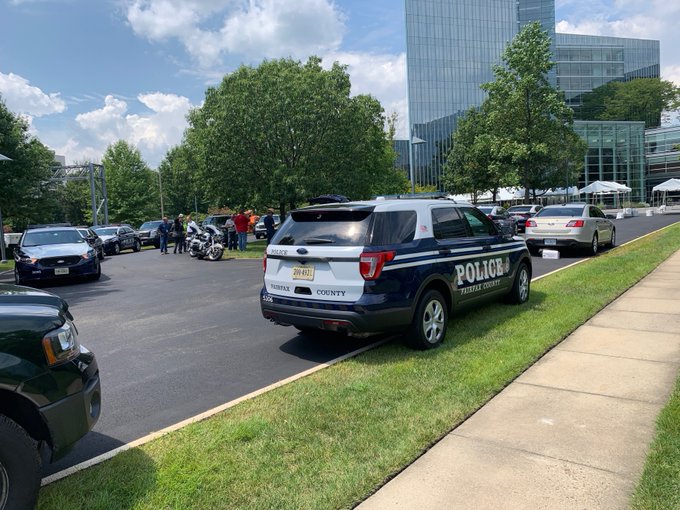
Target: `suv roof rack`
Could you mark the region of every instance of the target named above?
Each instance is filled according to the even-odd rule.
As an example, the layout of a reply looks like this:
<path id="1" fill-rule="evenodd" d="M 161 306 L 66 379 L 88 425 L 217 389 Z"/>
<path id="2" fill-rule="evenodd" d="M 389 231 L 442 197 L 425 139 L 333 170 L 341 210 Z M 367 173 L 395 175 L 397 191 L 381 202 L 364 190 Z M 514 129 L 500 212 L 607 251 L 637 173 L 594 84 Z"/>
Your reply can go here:
<path id="1" fill-rule="evenodd" d="M 376 200 L 399 199 L 443 199 L 453 201 L 454 203 L 456 202 L 447 192 L 428 192 L 408 193 L 402 194 L 382 195 L 374 196 L 373 199 Z"/>
<path id="2" fill-rule="evenodd" d="M 72 227 L 71 223 L 53 223 L 51 224 L 38 224 L 28 225 L 26 230 L 38 229 L 43 228 L 64 227 Z"/>

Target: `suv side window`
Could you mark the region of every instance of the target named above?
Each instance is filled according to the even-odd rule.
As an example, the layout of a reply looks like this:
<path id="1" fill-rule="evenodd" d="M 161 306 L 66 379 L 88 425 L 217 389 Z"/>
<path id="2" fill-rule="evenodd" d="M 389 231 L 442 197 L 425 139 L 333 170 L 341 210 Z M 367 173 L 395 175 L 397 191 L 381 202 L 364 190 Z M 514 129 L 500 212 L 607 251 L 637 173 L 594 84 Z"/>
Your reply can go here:
<path id="1" fill-rule="evenodd" d="M 417 215 L 415 211 L 393 211 L 391 212 L 383 212 L 373 213 L 374 221 L 372 231 L 371 245 L 377 245 L 402 244 L 414 241 L 417 219 Z"/>
<path id="2" fill-rule="evenodd" d="M 473 236 L 486 236 L 497 235 L 497 230 L 493 222 L 480 211 L 476 208 L 464 207 L 461 211 L 469 226 L 471 232 Z"/>
<path id="3" fill-rule="evenodd" d="M 457 209 L 453 207 L 432 208 L 432 216 L 433 232 L 434 238 L 438 240 L 465 237 L 467 236 L 467 231 L 464 223 Z"/>

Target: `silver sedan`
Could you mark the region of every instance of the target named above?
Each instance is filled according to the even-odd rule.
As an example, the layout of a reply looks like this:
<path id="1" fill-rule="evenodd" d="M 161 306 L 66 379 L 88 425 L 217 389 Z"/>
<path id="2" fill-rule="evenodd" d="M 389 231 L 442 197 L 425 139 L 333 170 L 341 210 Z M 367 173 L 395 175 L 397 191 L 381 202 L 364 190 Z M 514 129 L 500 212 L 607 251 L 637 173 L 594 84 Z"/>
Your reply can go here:
<path id="1" fill-rule="evenodd" d="M 532 252 L 537 253 L 540 248 L 585 248 L 592 255 L 596 255 L 601 245 L 614 246 L 616 237 L 616 233 L 614 225 L 597 206 L 580 203 L 571 203 L 569 204 L 547 206 L 537 213 L 534 217 L 527 220 L 525 236 L 526 244 Z"/>

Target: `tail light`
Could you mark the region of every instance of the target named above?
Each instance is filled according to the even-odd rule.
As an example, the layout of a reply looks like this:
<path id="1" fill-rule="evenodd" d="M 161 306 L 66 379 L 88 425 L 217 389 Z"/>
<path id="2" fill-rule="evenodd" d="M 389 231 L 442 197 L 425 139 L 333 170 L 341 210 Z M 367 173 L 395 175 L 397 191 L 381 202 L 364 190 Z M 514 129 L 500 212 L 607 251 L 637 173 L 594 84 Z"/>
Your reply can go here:
<path id="1" fill-rule="evenodd" d="M 584 226 L 584 221 L 582 220 L 572 220 L 567 223 L 566 227 L 580 228 Z"/>
<path id="2" fill-rule="evenodd" d="M 536 221 L 529 219 L 528 221 L 527 219 L 525 226 L 528 227 L 537 227 L 537 225 Z"/>
<path id="3" fill-rule="evenodd" d="M 262 266 L 263 264 L 263 272 L 266 273 L 267 261 L 267 256 L 266 252 L 264 252 Z"/>
<path id="4" fill-rule="evenodd" d="M 375 280 L 379 277 L 385 263 L 393 260 L 396 254 L 396 251 L 385 251 L 383 252 L 365 252 L 360 255 L 360 262 L 359 267 L 361 276 L 366 280 Z"/>

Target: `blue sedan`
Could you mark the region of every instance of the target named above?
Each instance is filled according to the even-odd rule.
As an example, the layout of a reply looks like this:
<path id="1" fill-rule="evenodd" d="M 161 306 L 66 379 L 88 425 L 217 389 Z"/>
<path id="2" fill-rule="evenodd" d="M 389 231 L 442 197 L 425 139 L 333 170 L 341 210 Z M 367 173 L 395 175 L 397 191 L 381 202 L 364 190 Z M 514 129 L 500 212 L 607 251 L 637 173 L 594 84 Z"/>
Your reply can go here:
<path id="1" fill-rule="evenodd" d="M 25 231 L 15 251 L 15 281 L 17 285 L 48 279 L 56 279 L 76 277 L 87 277 L 94 280 L 100 279 L 101 267 L 95 251 L 78 232 L 76 228 L 70 227 L 45 227 L 30 229 Z"/>

